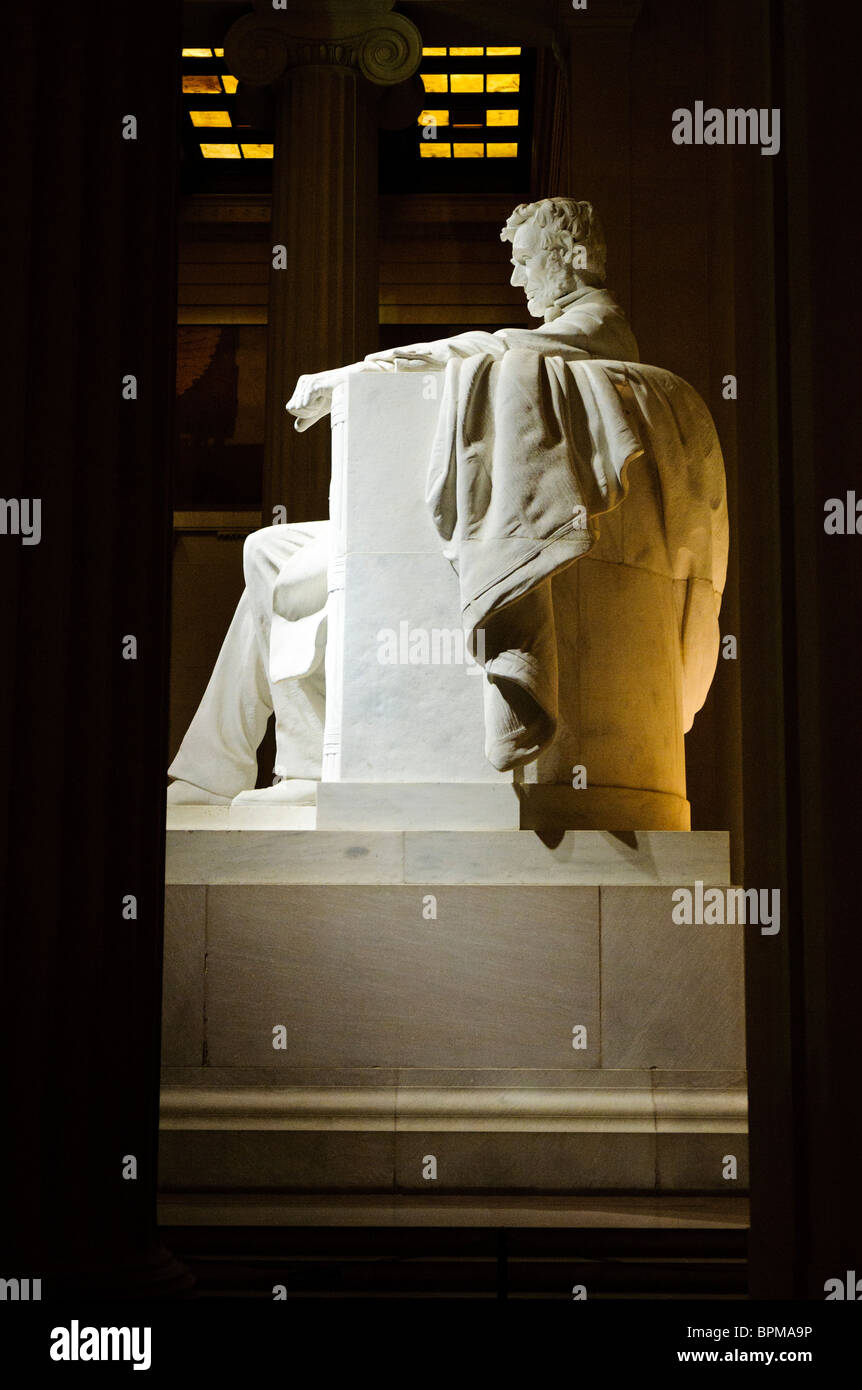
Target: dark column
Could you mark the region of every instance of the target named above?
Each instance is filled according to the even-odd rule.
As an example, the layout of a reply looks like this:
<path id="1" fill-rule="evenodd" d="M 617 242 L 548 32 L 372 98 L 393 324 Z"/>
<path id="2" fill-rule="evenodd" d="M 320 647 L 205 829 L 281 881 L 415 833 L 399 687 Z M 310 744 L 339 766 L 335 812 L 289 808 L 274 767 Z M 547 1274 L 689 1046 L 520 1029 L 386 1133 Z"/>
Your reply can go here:
<path id="1" fill-rule="evenodd" d="M 773 158 L 739 150 L 734 175 L 735 256 L 738 315 L 741 660 L 746 887 L 781 889 L 781 933 L 773 938 L 747 933 L 747 1008 L 751 1173 L 750 1289 L 754 1299 L 825 1299 L 825 1280 L 862 1276 L 862 1193 L 859 1175 L 862 1134 L 858 1071 L 859 982 L 862 970 L 859 894 L 860 665 L 862 536 L 825 534 L 824 502 L 854 490 L 861 496 L 857 435 L 858 231 L 840 203 L 848 178 L 848 133 L 853 130 L 856 86 L 851 66 L 856 48 L 842 19 L 805 0 L 757 6 L 737 1 L 716 6 L 735 77 L 736 105 L 781 109 L 781 152 Z"/>
<path id="2" fill-rule="evenodd" d="M 858 284 L 858 231 L 841 198 L 853 177 L 848 164 L 856 118 L 858 33 L 843 12 L 825 13 L 810 1 L 787 0 L 772 7 L 773 105 L 782 107 L 784 160 L 776 166 L 776 272 L 779 344 L 777 382 L 780 428 L 778 443 L 784 642 L 782 664 L 787 796 L 788 934 L 788 1010 L 780 1055 L 786 1070 L 776 1081 L 792 1098 L 788 1127 L 781 1137 L 794 1176 L 795 1296 L 822 1300 L 826 1279 L 862 1278 L 862 1105 L 859 1081 L 859 1000 L 862 965 L 859 878 L 860 777 L 862 770 L 860 710 L 862 622 L 862 534 L 847 527 L 845 534 L 826 534 L 824 505 L 829 498 L 861 497 L 857 420 L 858 372 L 856 347 L 862 314 Z M 768 1201 L 764 1160 L 759 1198 L 765 1215 Z M 757 1232 L 760 1249 L 769 1251 L 769 1226 Z M 782 1156 L 774 1149 L 769 1156 L 773 1173 Z"/>
<path id="3" fill-rule="evenodd" d="M 175 201 L 181 5 L 165 1 L 143 9 L 129 0 L 15 8 L 6 20 L 7 149 L 6 218 L 12 242 L 4 264 L 13 299 L 4 308 L 4 334 L 13 349 L 4 417 L 3 497 L 41 500 L 41 541 L 29 546 L 16 534 L 1 534 L 3 679 L 0 742 L 3 788 L 3 1067 L 10 1092 L 3 1105 L 8 1219 L 3 1223 L 2 1276 L 43 1279 L 43 1300 L 67 1291 L 148 1296 L 182 1290 L 191 1280 L 157 1240 L 155 1207 L 160 1023 L 172 421 L 175 321 Z"/>
<path id="4" fill-rule="evenodd" d="M 265 3 L 233 25 L 224 42 L 230 72 L 249 85 L 274 84 L 276 110 L 272 213 L 272 245 L 285 247 L 284 264 L 271 269 L 268 308 L 266 417 L 263 522 L 272 522 L 272 506 L 284 505 L 289 520 L 311 520 L 327 517 L 331 443 L 325 427 L 298 433 L 284 407 L 300 375 L 335 368 L 357 360 L 378 346 L 376 87 L 404 82 L 418 67 L 422 43 L 411 21 L 390 12 L 392 0 L 359 0 L 347 7 L 335 0 L 301 1 L 280 12 Z"/>

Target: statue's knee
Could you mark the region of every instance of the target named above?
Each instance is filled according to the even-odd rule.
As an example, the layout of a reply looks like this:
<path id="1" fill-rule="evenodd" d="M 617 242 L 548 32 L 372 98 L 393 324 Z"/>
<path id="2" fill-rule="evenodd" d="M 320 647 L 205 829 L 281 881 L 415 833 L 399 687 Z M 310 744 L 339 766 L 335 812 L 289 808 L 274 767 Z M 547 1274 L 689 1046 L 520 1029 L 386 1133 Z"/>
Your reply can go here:
<path id="1" fill-rule="evenodd" d="M 243 548 L 243 568 L 247 584 L 250 577 L 264 576 L 271 581 L 277 571 L 296 550 L 300 543 L 292 528 L 285 525 L 275 525 L 258 529 L 247 536 Z"/>
<path id="2" fill-rule="evenodd" d="M 263 533 L 259 530 L 249 534 L 246 538 L 243 545 L 243 569 L 247 584 L 250 575 L 260 572 L 265 564 L 266 548 L 261 538 Z"/>

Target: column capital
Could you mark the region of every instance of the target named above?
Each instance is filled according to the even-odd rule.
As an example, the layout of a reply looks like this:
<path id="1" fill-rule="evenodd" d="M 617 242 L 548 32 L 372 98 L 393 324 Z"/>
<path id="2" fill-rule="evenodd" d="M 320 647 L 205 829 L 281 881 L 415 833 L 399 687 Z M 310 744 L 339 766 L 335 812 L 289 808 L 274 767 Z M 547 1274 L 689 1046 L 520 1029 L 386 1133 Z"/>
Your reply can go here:
<path id="1" fill-rule="evenodd" d="M 418 68 L 423 43 L 415 25 L 402 15 L 392 12 L 393 0 L 284 0 L 284 8 L 276 8 L 270 0 L 255 0 L 255 13 L 241 17 L 232 25 L 225 38 L 225 59 L 232 73 L 239 81 L 253 85 L 268 85 L 279 79 L 289 68 L 308 65 L 344 66 L 356 69 L 372 83 L 385 86 L 397 84 L 409 78 Z"/>

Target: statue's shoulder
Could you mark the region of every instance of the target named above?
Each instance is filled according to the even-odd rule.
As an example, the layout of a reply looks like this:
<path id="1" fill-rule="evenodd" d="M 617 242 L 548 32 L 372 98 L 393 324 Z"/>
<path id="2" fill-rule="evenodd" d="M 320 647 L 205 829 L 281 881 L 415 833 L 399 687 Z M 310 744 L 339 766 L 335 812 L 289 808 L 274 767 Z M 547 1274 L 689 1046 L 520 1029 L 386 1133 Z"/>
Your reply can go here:
<path id="1" fill-rule="evenodd" d="M 600 308 L 606 312 L 625 317 L 623 309 L 612 290 L 602 287 L 592 288 L 586 292 L 582 301 L 585 305 L 595 309 Z"/>
<path id="2" fill-rule="evenodd" d="M 626 318 L 625 313 L 613 293 L 609 289 L 596 287 L 587 289 L 576 296 L 563 310 L 561 318 L 575 318 L 587 316 L 594 319 L 604 320 L 612 318 Z"/>
<path id="3" fill-rule="evenodd" d="M 610 290 L 600 287 L 592 287 L 576 296 L 558 319 L 548 324 L 548 331 L 562 337 L 571 336 L 578 339 L 594 356 L 627 361 L 637 361 L 639 357 L 638 347 L 626 314 Z"/>

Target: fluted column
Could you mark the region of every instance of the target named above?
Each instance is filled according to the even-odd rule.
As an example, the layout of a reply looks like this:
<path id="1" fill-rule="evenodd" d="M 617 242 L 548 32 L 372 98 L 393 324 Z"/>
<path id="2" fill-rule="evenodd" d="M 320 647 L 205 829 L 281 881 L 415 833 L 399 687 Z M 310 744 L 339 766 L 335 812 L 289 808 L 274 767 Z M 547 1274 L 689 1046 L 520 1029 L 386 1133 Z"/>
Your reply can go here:
<path id="1" fill-rule="evenodd" d="M 362 0 L 358 3 L 303 3 L 276 12 L 268 2 L 233 25 L 224 42 L 230 71 L 243 83 L 275 86 L 276 102 L 272 216 L 272 246 L 286 248 L 283 258 L 274 253 L 269 292 L 264 493 L 264 519 L 276 504 L 283 504 L 291 521 L 326 517 L 331 444 L 326 428 L 297 433 L 284 407 L 298 376 L 355 361 L 377 347 L 377 141 L 375 88 L 406 80 L 418 68 L 422 43 L 415 25 L 390 11 L 393 0 Z"/>
<path id="2" fill-rule="evenodd" d="M 183 1292 L 192 1278 L 159 1244 L 156 1213 L 169 600 L 176 290 L 176 151 L 181 3 L 155 5 L 144 23 L 132 0 L 108 4 L 14 7 L 4 29 L 8 98 L 19 125 L 8 150 L 8 177 L 16 193 L 7 223 L 5 330 L 15 348 L 5 372 L 3 497 L 39 499 L 41 523 L 34 545 L 0 528 L 0 769 L 0 966 L 3 1097 L 0 1278 L 41 1282 L 41 1300 L 83 1308 L 85 1297 L 151 1297 Z"/>

